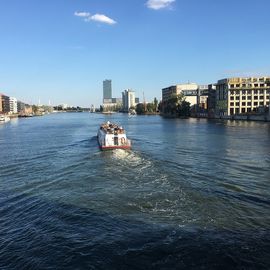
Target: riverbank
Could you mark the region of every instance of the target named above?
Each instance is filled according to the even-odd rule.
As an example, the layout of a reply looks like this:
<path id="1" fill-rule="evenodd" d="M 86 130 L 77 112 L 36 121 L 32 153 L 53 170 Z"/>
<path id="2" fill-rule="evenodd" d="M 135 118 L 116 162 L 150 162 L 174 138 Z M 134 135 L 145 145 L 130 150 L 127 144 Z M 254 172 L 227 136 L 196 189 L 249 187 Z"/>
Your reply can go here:
<path id="1" fill-rule="evenodd" d="M 206 119 L 215 119 L 234 120 L 249 121 L 253 121 L 270 122 L 270 115 L 268 114 L 241 115 L 222 116 L 214 116 L 210 117 L 205 114 L 201 114 L 203 115 L 191 115 L 190 118 L 194 118 L 199 119 L 201 118 Z M 175 114 L 160 114 L 162 117 L 167 118 L 179 118 L 186 119 L 190 117 L 186 116 L 179 116 Z"/>
<path id="2" fill-rule="evenodd" d="M 270 115 L 264 114 L 262 115 L 241 115 L 223 116 L 217 116 L 213 117 L 201 116 L 195 116 L 191 118 L 197 118 L 214 119 L 218 119 L 231 120 L 248 121 L 257 121 L 266 122 L 270 122 Z"/>

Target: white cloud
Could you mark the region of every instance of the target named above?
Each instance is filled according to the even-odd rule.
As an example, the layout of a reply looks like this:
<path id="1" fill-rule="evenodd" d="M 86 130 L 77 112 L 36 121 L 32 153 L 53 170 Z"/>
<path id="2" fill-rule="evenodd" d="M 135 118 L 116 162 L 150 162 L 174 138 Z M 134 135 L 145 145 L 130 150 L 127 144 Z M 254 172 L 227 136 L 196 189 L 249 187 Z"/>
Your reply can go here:
<path id="1" fill-rule="evenodd" d="M 107 16 L 103 14 L 98 14 L 92 15 L 88 12 L 75 12 L 74 15 L 85 19 L 83 20 L 86 22 L 94 21 L 102 23 L 109 24 L 111 25 L 116 24 L 116 21 L 115 21 Z"/>
<path id="2" fill-rule="evenodd" d="M 110 25 L 116 24 L 116 20 L 115 22 L 114 20 L 110 18 L 105 15 L 101 14 L 96 14 L 92 16 L 90 16 L 84 20 L 87 21 L 95 21 L 107 24 L 111 24 Z"/>
<path id="3" fill-rule="evenodd" d="M 173 2 L 175 2 L 175 0 L 148 0 L 146 4 L 148 8 L 152 9 L 157 10 L 168 7 L 170 7 Z"/>
<path id="4" fill-rule="evenodd" d="M 80 17 L 89 17 L 90 15 L 90 13 L 88 12 L 75 12 L 74 15 Z"/>

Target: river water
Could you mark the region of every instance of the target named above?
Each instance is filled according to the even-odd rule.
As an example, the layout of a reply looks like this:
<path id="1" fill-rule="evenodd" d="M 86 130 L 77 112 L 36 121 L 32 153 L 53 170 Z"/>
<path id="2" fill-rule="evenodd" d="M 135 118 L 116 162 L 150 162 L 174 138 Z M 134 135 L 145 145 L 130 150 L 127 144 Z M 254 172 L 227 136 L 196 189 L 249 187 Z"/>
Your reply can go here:
<path id="1" fill-rule="evenodd" d="M 251 122 L 167 119 L 156 116 L 129 116 L 125 114 L 106 115 L 85 113 L 63 113 L 34 118 L 13 120 L 0 126 L 0 269 L 270 269 L 270 124 Z M 102 152 L 98 149 L 96 135 L 99 124 L 108 120 L 123 125 L 134 146 L 131 151 L 118 150 Z"/>

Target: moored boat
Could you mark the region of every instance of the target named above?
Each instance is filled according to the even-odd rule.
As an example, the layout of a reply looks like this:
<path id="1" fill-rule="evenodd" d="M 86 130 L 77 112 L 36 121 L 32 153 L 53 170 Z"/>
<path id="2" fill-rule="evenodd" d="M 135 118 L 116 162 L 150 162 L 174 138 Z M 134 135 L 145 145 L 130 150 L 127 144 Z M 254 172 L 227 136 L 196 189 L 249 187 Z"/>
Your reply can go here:
<path id="1" fill-rule="evenodd" d="M 0 115 L 0 122 L 2 123 L 10 121 L 10 117 L 5 115 Z"/>
<path id="2" fill-rule="evenodd" d="M 125 130 L 120 126 L 116 124 L 111 123 L 108 121 L 107 123 L 101 124 L 101 125 L 97 133 L 97 137 L 100 149 L 102 150 L 123 149 L 130 149 L 131 147 L 131 141 L 127 138 Z"/>

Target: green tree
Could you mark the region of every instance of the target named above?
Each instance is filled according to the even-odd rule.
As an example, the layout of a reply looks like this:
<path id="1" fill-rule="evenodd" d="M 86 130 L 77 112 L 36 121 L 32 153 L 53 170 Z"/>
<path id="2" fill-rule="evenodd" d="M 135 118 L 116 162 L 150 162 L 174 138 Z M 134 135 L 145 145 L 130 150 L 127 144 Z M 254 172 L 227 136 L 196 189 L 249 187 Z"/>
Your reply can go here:
<path id="1" fill-rule="evenodd" d="M 136 109 L 135 109 L 137 114 L 144 114 L 145 112 L 145 107 L 143 103 L 139 103 L 136 105 Z"/>
<path id="2" fill-rule="evenodd" d="M 154 103 L 154 111 L 157 112 L 158 108 L 158 101 L 156 97 L 154 99 L 153 105 Z"/>
<path id="3" fill-rule="evenodd" d="M 149 111 L 150 113 L 155 111 L 154 104 L 152 103 L 148 103 L 146 107 L 148 113 Z"/>
<path id="4" fill-rule="evenodd" d="M 190 103 L 185 100 L 185 97 L 182 93 L 178 95 L 173 95 L 167 100 L 163 102 L 163 113 L 181 117 L 188 117 L 190 114 Z"/>

